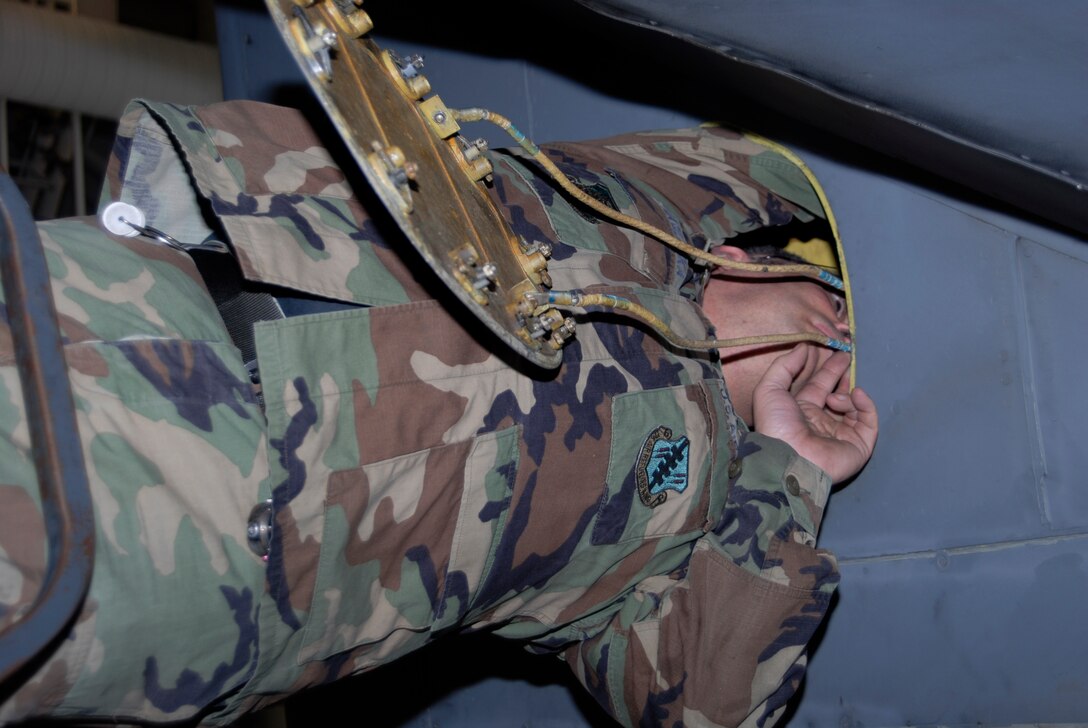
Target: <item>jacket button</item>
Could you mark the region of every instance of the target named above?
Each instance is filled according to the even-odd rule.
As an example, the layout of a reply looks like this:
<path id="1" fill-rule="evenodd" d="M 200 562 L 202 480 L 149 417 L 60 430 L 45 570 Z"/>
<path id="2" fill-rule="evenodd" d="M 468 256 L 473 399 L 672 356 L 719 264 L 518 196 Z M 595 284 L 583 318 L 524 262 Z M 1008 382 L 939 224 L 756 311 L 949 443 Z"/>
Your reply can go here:
<path id="1" fill-rule="evenodd" d="M 269 554 L 273 531 L 273 509 L 271 500 L 267 500 L 256 505 L 250 512 L 247 527 L 247 541 L 250 548 L 256 555 L 266 560 Z"/>
<path id="2" fill-rule="evenodd" d="M 730 460 L 728 467 L 728 477 L 731 479 L 735 479 L 740 476 L 743 470 L 742 461 L 739 459 Z"/>
<path id="3" fill-rule="evenodd" d="M 785 480 L 786 488 L 791 495 L 795 496 L 799 496 L 801 491 L 799 482 L 796 476 L 791 473 L 787 475 Z"/>

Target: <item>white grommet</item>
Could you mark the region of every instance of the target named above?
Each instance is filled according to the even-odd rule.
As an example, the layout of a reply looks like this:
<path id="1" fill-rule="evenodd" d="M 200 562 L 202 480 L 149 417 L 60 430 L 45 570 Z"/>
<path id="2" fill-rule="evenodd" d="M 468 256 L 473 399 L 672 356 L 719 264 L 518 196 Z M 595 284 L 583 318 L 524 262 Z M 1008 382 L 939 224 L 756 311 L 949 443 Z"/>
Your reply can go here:
<path id="1" fill-rule="evenodd" d="M 146 219 L 144 214 L 139 208 L 127 203 L 118 201 L 110 204 L 102 211 L 99 218 L 103 227 L 112 234 L 125 237 L 134 237 L 140 234 L 140 229 L 145 225 Z"/>

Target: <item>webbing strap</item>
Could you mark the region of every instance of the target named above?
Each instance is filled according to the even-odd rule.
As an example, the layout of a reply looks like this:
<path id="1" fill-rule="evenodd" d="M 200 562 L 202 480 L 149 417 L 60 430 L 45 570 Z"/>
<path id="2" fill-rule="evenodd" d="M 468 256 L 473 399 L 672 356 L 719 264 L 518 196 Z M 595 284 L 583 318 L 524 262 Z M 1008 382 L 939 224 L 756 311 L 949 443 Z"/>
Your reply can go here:
<path id="1" fill-rule="evenodd" d="M 283 319 L 285 315 L 276 300 L 270 293 L 244 289 L 245 281 L 234 255 L 196 249 L 190 249 L 190 254 L 214 301 L 232 341 L 239 350 L 248 369 L 256 359 L 256 352 L 253 327 L 256 322 Z M 252 376 L 256 369 L 251 369 Z"/>

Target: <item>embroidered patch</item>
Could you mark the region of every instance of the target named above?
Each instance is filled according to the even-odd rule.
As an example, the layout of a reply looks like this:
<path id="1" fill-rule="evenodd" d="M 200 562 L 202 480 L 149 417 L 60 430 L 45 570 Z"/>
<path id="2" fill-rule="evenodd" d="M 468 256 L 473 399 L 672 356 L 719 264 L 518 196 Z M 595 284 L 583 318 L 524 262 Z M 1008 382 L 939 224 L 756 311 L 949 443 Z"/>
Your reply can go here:
<path id="1" fill-rule="evenodd" d="M 575 178 L 571 181 L 585 193 L 599 202 L 616 211 L 619 209 L 608 187 L 600 181 L 590 182 Z M 580 204 L 573 205 L 576 212 L 587 221 L 593 224 L 598 224 L 600 220 L 588 207 Z"/>
<path id="2" fill-rule="evenodd" d="M 641 449 L 636 467 L 636 480 L 639 496 L 644 505 L 653 508 L 665 502 L 668 489 L 681 493 L 688 487 L 689 450 L 689 439 L 683 435 L 673 441 L 672 430 L 664 426 L 659 426 L 648 436 Z"/>

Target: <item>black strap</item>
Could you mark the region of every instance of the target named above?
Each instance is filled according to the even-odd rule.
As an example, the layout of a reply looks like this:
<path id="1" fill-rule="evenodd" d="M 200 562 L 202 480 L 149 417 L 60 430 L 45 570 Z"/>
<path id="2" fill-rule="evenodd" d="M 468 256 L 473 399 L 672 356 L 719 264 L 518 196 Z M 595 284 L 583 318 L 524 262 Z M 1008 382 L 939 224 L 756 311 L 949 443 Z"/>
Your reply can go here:
<path id="1" fill-rule="evenodd" d="M 257 321 L 278 320 L 286 317 L 275 299 L 269 292 L 246 290 L 246 283 L 236 259 L 232 254 L 195 249 L 190 249 L 190 254 L 207 287 L 218 309 L 232 341 L 241 353 L 242 357 L 253 378 L 255 371 L 256 352 L 253 327 Z"/>
<path id="2" fill-rule="evenodd" d="M 282 295 L 275 296 L 257 284 L 247 282 L 233 253 L 195 247 L 186 248 L 210 292 L 232 341 L 239 350 L 250 379 L 256 390 L 258 401 L 263 409 L 264 403 L 260 388 L 260 378 L 255 345 L 254 324 L 260 321 L 280 320 L 286 317 L 360 308 L 360 304 L 348 303 L 277 289 Z"/>

